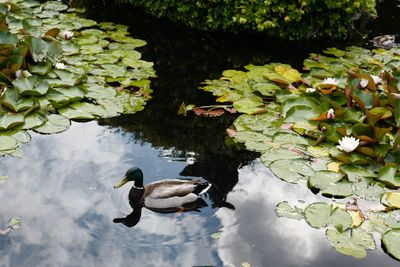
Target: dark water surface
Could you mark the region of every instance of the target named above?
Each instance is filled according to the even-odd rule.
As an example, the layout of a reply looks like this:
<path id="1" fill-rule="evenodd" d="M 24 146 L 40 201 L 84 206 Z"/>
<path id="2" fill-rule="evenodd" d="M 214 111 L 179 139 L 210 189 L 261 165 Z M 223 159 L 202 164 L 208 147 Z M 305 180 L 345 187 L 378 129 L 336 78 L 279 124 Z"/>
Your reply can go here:
<path id="1" fill-rule="evenodd" d="M 360 260 L 338 254 L 325 238 L 324 231 L 311 228 L 303 221 L 279 218 L 275 214 L 275 204 L 285 200 L 293 203 L 300 199 L 310 203 L 322 198 L 314 195 L 304 186 L 288 184 L 272 177 L 269 171 L 256 160 L 257 154 L 242 151 L 225 144 L 225 130 L 235 118 L 228 116 L 216 118 L 181 117 L 176 114 L 180 103 L 211 104 L 214 98 L 196 89 L 204 79 L 220 77 L 222 71 L 229 68 L 241 68 L 248 63 L 259 64 L 277 61 L 299 66 L 308 53 L 320 51 L 333 44 L 280 42 L 253 35 L 239 36 L 220 33 L 208 34 L 177 27 L 167 22 L 150 18 L 141 11 L 98 1 L 89 5 L 88 16 L 99 21 L 111 21 L 129 25 L 134 36 L 147 40 L 149 44 L 142 49 L 144 59 L 154 61 L 158 77 L 153 80 L 154 97 L 143 111 L 133 115 L 86 123 L 75 123 L 64 133 L 46 136 L 33 133 L 33 141 L 23 148 L 25 159 L 7 157 L 0 160 L 0 175 L 8 175 L 10 179 L 0 186 L 0 226 L 6 225 L 8 218 L 15 216 L 22 218 L 23 226 L 6 236 L 0 236 L 0 267 L 54 266 L 249 266 L 366 266 L 399 266 L 399 262 L 384 254 L 380 248 L 368 252 L 366 259 Z M 132 228 L 113 223 L 114 218 L 127 216 L 132 211 L 126 197 L 131 186 L 113 190 L 114 183 L 133 165 L 141 167 L 145 175 L 145 183 L 165 178 L 202 176 L 213 184 L 205 200 L 208 206 L 196 211 L 179 214 L 158 214 L 143 208 L 140 222 Z"/>

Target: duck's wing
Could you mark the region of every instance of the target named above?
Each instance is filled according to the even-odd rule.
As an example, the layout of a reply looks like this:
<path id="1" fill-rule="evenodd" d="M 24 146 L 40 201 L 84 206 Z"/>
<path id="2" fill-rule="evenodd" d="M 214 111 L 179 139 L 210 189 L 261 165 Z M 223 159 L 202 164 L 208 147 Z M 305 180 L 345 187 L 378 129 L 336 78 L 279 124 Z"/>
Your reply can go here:
<path id="1" fill-rule="evenodd" d="M 151 183 L 147 185 L 146 184 L 144 198 L 160 198 L 181 197 L 186 196 L 194 191 L 200 180 L 189 180 L 169 179 L 160 181 Z"/>

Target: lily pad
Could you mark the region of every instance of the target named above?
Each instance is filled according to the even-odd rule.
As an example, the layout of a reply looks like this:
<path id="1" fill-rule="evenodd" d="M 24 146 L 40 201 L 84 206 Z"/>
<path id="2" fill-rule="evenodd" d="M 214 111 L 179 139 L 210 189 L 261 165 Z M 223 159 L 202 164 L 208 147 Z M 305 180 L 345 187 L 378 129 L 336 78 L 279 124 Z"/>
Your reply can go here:
<path id="1" fill-rule="evenodd" d="M 307 178 L 314 175 L 313 169 L 308 165 L 307 161 L 303 160 L 291 160 L 281 159 L 283 160 L 278 160 L 271 163 L 269 167 L 274 175 L 283 180 L 287 182 L 293 183 L 297 183 L 301 180 L 307 180 Z"/>
<path id="2" fill-rule="evenodd" d="M 394 188 L 400 187 L 400 177 L 398 177 L 396 176 L 397 168 L 393 166 L 384 166 L 379 169 L 379 176 L 376 178 L 381 181 L 387 185 L 391 187 L 396 187 Z"/>
<path id="3" fill-rule="evenodd" d="M 1 115 L 0 116 L 0 130 L 3 130 L 10 129 L 17 126 L 24 124 L 24 115 L 20 113 L 14 113 L 8 112 L 10 113 L 4 113 Z"/>
<path id="4" fill-rule="evenodd" d="M 388 204 L 392 207 L 400 209 L 400 192 L 388 192 L 386 195 L 386 200 Z"/>
<path id="5" fill-rule="evenodd" d="M 42 125 L 46 120 L 45 116 L 41 114 L 38 112 L 34 112 L 25 117 L 25 119 L 23 129 L 31 129 L 38 126 Z"/>
<path id="6" fill-rule="evenodd" d="M 70 127 L 70 120 L 67 118 L 63 116 L 56 114 L 51 114 L 47 116 L 47 121 L 43 124 L 32 129 L 35 131 L 39 133 L 46 134 L 58 133 L 62 132 L 66 130 Z"/>
<path id="7" fill-rule="evenodd" d="M 305 208 L 304 212 L 306 221 L 313 227 L 317 228 L 321 228 L 326 227 L 329 223 L 329 218 L 331 214 L 332 209 L 331 205 L 328 204 L 323 202 L 319 202 L 311 204 Z"/>
<path id="8" fill-rule="evenodd" d="M 398 260 L 400 260 L 400 229 L 393 229 L 388 231 L 382 235 L 382 243 L 385 248 L 386 248 L 387 252 L 388 253 Z"/>
<path id="9" fill-rule="evenodd" d="M 14 138 L 7 136 L 0 136 L 0 151 L 6 150 L 10 150 L 16 148 L 18 145 L 18 141 Z"/>
<path id="10" fill-rule="evenodd" d="M 337 251 L 345 255 L 353 256 L 354 257 L 360 259 L 364 258 L 366 255 L 366 249 L 375 249 L 376 247 L 375 242 L 372 235 L 360 229 L 354 229 L 345 232 L 341 232 L 335 229 L 328 229 L 326 232 L 326 236 L 332 245 Z"/>
<path id="11" fill-rule="evenodd" d="M 309 181 L 309 184 L 312 188 L 321 189 L 327 188 L 328 186 L 336 183 L 342 179 L 344 175 L 345 174 L 341 173 L 325 170 L 323 170 L 315 173 L 315 175 L 310 177 L 308 181 Z"/>
<path id="12" fill-rule="evenodd" d="M 298 153 L 296 153 L 287 149 L 282 148 L 278 148 L 274 149 L 275 148 L 271 148 L 267 150 L 261 155 L 261 161 L 266 165 L 268 165 L 274 161 L 279 160 L 280 160 L 301 159 L 302 157 L 303 156 Z"/>
<path id="13" fill-rule="evenodd" d="M 245 98 L 234 102 L 233 106 L 238 112 L 248 114 L 254 114 L 259 113 L 266 112 L 266 109 L 264 104 L 261 98 L 255 96 L 253 97 Z"/>
<path id="14" fill-rule="evenodd" d="M 14 216 L 10 218 L 8 223 L 7 227 L 9 227 L 13 229 L 15 229 L 21 227 L 22 222 L 20 218 Z"/>
<path id="15" fill-rule="evenodd" d="M 377 177 L 378 175 L 374 172 L 370 170 L 365 166 L 357 165 L 345 164 L 340 166 L 340 170 L 347 174 L 347 176 L 350 182 L 355 182 L 363 180 L 364 177 Z"/>
<path id="16" fill-rule="evenodd" d="M 288 218 L 295 219 L 297 220 L 304 219 L 303 211 L 304 210 L 299 208 L 290 206 L 287 201 L 284 201 L 277 204 L 276 210 L 279 217 L 283 217 Z"/>

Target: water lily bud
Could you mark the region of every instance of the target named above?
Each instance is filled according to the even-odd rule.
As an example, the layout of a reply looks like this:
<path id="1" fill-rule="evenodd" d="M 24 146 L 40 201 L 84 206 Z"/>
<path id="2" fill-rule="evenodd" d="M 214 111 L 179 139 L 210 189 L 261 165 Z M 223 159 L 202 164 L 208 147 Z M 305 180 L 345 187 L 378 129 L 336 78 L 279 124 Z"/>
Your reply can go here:
<path id="1" fill-rule="evenodd" d="M 361 88 L 365 88 L 368 84 L 369 80 L 368 82 L 368 79 L 363 79 L 365 78 L 361 79 L 360 83 L 359 84 Z"/>
<path id="2" fill-rule="evenodd" d="M 22 70 L 17 70 L 15 73 L 16 78 L 21 78 L 22 76 Z"/>
<path id="3" fill-rule="evenodd" d="M 316 91 L 316 89 L 314 88 L 310 88 L 312 87 L 306 89 L 306 93 L 312 93 Z"/>
<path id="4" fill-rule="evenodd" d="M 56 62 L 55 68 L 60 69 L 65 69 L 66 68 L 64 64 L 60 62 L 58 62 L 57 64 Z"/>
<path id="5" fill-rule="evenodd" d="M 374 81 L 374 82 L 376 85 L 382 82 L 381 76 L 380 78 L 378 75 L 371 75 L 371 76 Z"/>
<path id="6" fill-rule="evenodd" d="M 343 137 L 340 141 L 339 139 L 339 144 L 337 147 L 338 149 L 347 153 L 349 153 L 353 151 L 358 147 L 359 143 L 360 140 L 354 137 L 350 137 L 346 136 L 347 137 Z"/>
<path id="7" fill-rule="evenodd" d="M 333 109 L 332 108 L 327 111 L 327 116 L 326 114 L 327 118 L 328 119 L 335 119 L 335 114 Z"/>
<path id="8" fill-rule="evenodd" d="M 68 40 L 72 38 L 74 34 L 73 32 L 66 30 L 65 31 L 61 31 L 63 32 L 61 33 L 65 40 Z"/>

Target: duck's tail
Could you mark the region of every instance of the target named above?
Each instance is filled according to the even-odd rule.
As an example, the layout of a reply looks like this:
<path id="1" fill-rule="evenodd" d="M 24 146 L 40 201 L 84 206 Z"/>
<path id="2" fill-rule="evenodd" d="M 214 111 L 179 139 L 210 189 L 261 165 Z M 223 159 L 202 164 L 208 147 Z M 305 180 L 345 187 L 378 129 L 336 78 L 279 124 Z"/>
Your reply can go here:
<path id="1" fill-rule="evenodd" d="M 196 186 L 194 190 L 193 191 L 194 194 L 199 195 L 203 194 L 208 191 L 211 186 L 211 184 L 207 182 L 202 183 L 196 184 Z"/>

